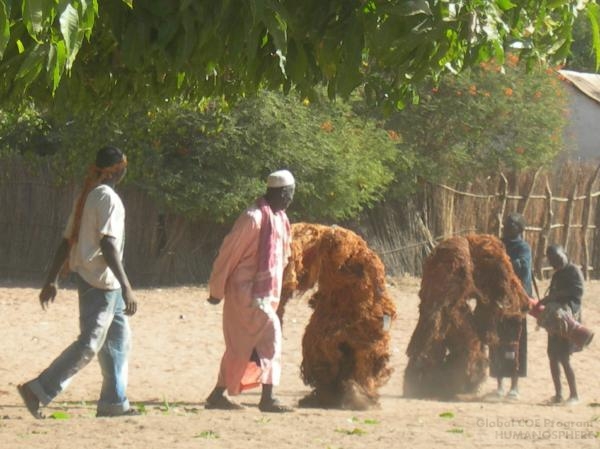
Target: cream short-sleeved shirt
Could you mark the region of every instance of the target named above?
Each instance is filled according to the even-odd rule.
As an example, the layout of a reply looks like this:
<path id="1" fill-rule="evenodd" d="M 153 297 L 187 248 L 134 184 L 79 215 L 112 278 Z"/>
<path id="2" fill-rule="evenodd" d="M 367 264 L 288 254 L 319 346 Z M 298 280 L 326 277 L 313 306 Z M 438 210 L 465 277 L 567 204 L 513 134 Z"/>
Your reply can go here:
<path id="1" fill-rule="evenodd" d="M 106 290 L 117 289 L 121 287 L 119 282 L 107 264 L 100 247 L 100 241 L 105 236 L 114 237 L 120 260 L 123 259 L 125 215 L 125 211 L 122 201 L 115 191 L 109 186 L 102 184 L 90 191 L 86 200 L 83 211 L 78 241 L 71 248 L 69 258 L 69 264 L 72 271 L 76 272 L 88 283 L 94 287 Z M 75 207 L 73 207 L 64 234 L 64 238 L 69 238 L 73 224 Z"/>

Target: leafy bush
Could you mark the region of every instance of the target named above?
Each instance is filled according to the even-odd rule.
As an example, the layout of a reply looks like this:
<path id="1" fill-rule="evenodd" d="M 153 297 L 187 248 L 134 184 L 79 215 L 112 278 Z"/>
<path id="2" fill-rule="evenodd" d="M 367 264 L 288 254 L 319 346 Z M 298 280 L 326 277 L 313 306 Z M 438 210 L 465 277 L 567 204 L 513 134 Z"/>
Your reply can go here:
<path id="1" fill-rule="evenodd" d="M 295 202 L 291 212 L 305 220 L 334 221 L 353 216 L 380 197 L 393 178 L 393 166 L 398 152 L 397 145 L 376 122 L 356 115 L 347 103 L 312 103 L 270 92 L 240 101 L 233 110 L 224 103 L 213 101 L 197 104 L 169 100 L 153 106 L 137 105 L 124 109 L 115 109 L 108 113 L 94 109 L 71 116 L 63 110 L 60 122 L 65 125 L 52 128 L 52 135 L 61 142 L 60 150 L 52 159 L 61 180 L 83 175 L 98 147 L 108 142 L 121 146 L 128 155 L 130 166 L 127 181 L 144 189 L 168 210 L 190 217 L 220 222 L 232 219 L 254 199 L 264 193 L 266 175 L 275 169 L 289 168 L 298 180 Z M 33 130 L 42 115 L 31 110 L 29 125 Z"/>
<path id="2" fill-rule="evenodd" d="M 387 126 L 397 132 L 400 140 L 414 152 L 419 153 L 417 172 L 425 179 L 436 181 L 472 179 L 506 170 L 530 168 L 550 163 L 563 147 L 563 132 L 566 121 L 566 94 L 557 73 L 551 69 L 536 69 L 526 72 L 515 56 L 509 55 L 505 65 L 501 66 L 492 62 L 482 64 L 477 68 L 457 75 L 443 77 L 438 85 L 430 85 L 427 93 L 421 96 L 419 104 L 409 106 L 391 117 Z"/>

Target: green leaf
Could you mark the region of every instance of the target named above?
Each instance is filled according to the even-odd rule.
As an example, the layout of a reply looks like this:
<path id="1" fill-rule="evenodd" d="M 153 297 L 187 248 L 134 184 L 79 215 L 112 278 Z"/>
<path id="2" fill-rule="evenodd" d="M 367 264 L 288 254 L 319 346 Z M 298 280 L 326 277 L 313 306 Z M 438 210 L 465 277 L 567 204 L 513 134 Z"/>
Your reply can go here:
<path id="1" fill-rule="evenodd" d="M 352 17 L 346 24 L 346 30 L 340 52 L 341 65 L 336 72 L 337 92 L 346 98 L 363 80 L 360 70 L 362 59 L 362 54 L 364 43 L 362 39 L 363 34 L 362 23 L 356 17 Z"/>
<path id="2" fill-rule="evenodd" d="M 505 11 L 509 10 L 517 6 L 517 5 L 513 3 L 509 0 L 496 0 L 496 2 L 499 8 Z"/>
<path id="3" fill-rule="evenodd" d="M 288 51 L 287 70 L 288 76 L 292 79 L 294 83 L 300 83 L 304 79 L 308 64 L 307 56 L 302 44 L 293 39 L 290 39 Z"/>
<path id="4" fill-rule="evenodd" d="M 590 21 L 591 28 L 592 34 L 592 41 L 596 62 L 596 71 L 600 70 L 600 6 L 596 3 L 588 2 L 586 9 L 587 15 Z"/>
<path id="5" fill-rule="evenodd" d="M 54 95 L 62 77 L 65 68 L 66 60 L 66 50 L 64 41 L 60 41 L 55 44 L 51 44 L 48 52 L 48 56 L 46 68 L 52 87 L 52 94 Z"/>
<path id="6" fill-rule="evenodd" d="M 97 0 L 82 0 L 81 3 L 82 7 L 81 20 L 81 28 L 84 32 L 87 39 L 90 40 L 95 21 L 95 19 L 98 14 L 98 5 Z"/>
<path id="7" fill-rule="evenodd" d="M 28 0 L 22 2 L 22 10 L 23 20 L 30 35 L 37 40 L 38 35 L 44 30 L 44 23 L 49 16 L 49 14 L 54 4 L 54 0 Z"/>
<path id="8" fill-rule="evenodd" d="M 193 437 L 195 438 L 212 439 L 216 439 L 220 438 L 218 434 L 215 432 L 211 430 L 206 430 L 208 431 L 203 431 L 198 434 L 197 434 Z"/>
<path id="9" fill-rule="evenodd" d="M 10 39 L 10 9 L 11 11 L 10 3 L 8 4 L 5 2 L 0 2 L 0 59 L 2 59 L 5 50 Z"/>
<path id="10" fill-rule="evenodd" d="M 547 8 L 550 9 L 556 9 L 561 7 L 567 4 L 569 4 L 572 2 L 569 0 L 551 0 L 547 1 Z"/>
<path id="11" fill-rule="evenodd" d="M 448 430 L 446 431 L 449 433 L 463 434 L 464 433 L 464 429 L 455 427 Z"/>
<path id="12" fill-rule="evenodd" d="M 271 10 L 264 13 L 263 20 L 272 39 L 275 49 L 280 51 L 283 56 L 287 51 L 287 24 L 282 20 L 281 16 L 275 11 Z"/>
<path id="13" fill-rule="evenodd" d="M 60 420 L 65 420 L 70 419 L 70 415 L 66 412 L 62 411 L 56 411 L 49 415 L 50 420 L 51 419 Z"/>
<path id="14" fill-rule="evenodd" d="M 350 430 L 346 429 L 336 429 L 336 432 L 341 433 L 348 435 L 354 435 L 361 436 L 367 433 L 367 432 L 357 427 L 354 428 Z"/>
<path id="15" fill-rule="evenodd" d="M 133 0 L 122 0 L 124 4 L 125 3 L 130 9 L 133 9 Z"/>
<path id="16" fill-rule="evenodd" d="M 379 424 L 379 421 L 375 419 L 366 419 L 362 422 L 364 422 L 364 424 L 371 425 Z"/>
<path id="17" fill-rule="evenodd" d="M 66 45 L 67 55 L 67 60 L 66 67 L 69 71 L 75 59 L 78 51 L 81 45 L 82 35 L 80 32 L 80 21 L 78 11 L 70 4 L 68 3 L 60 15 L 60 28 Z"/>
<path id="18" fill-rule="evenodd" d="M 180 89 L 183 84 L 185 80 L 185 76 L 186 76 L 185 72 L 178 72 L 177 77 L 177 88 Z"/>
<path id="19" fill-rule="evenodd" d="M 447 411 L 449 412 L 444 412 L 439 414 L 439 417 L 444 418 L 453 418 L 455 417 L 454 413 Z"/>
<path id="20" fill-rule="evenodd" d="M 38 75 L 44 66 L 44 49 L 40 44 L 36 44 L 33 49 L 28 52 L 23 62 L 20 66 L 15 78 L 23 81 L 27 87 Z"/>

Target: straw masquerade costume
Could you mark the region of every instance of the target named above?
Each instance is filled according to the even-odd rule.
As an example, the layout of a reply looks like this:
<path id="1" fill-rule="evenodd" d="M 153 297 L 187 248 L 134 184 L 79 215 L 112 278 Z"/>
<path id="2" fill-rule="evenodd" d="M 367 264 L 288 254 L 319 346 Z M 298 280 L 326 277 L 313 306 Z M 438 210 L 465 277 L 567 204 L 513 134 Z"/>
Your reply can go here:
<path id="1" fill-rule="evenodd" d="M 390 365 L 390 326 L 396 316 L 396 307 L 386 288 L 384 265 L 376 253 L 369 248 L 367 242 L 351 230 L 338 226 L 330 226 L 308 223 L 295 223 L 292 227 L 292 256 L 284 274 L 282 298 L 278 312 L 283 317 L 285 304 L 295 292 L 303 293 L 317 286 L 308 303 L 314 311 L 305 329 L 302 341 L 302 354 L 301 375 L 304 383 L 312 388 L 311 392 L 299 401 L 301 407 L 320 407 L 362 410 L 378 405 L 379 397 L 378 389 L 388 381 L 393 369 Z"/>
<path id="2" fill-rule="evenodd" d="M 133 315 L 138 308 L 122 264 L 125 223 L 125 210 L 121 200 L 113 188 L 123 177 L 127 163 L 126 158 L 120 150 L 114 147 L 103 147 L 98 151 L 95 164 L 90 170 L 82 191 L 74 205 L 65 230 L 63 239 L 57 251 L 40 295 L 40 303 L 44 309 L 53 301 L 57 292 L 57 279 L 62 267 L 68 264 L 69 270 L 73 272 L 78 288 L 80 333 L 76 340 L 57 357 L 37 378 L 17 387 L 30 413 L 37 418 L 43 417 L 39 408 L 50 403 L 69 383 L 73 377 L 97 355 L 103 378 L 102 388 L 97 406 L 97 417 L 138 414 L 130 406 L 126 394 L 130 340 L 130 330 L 127 315 Z"/>
<path id="3" fill-rule="evenodd" d="M 263 393 L 259 407 L 263 411 L 272 412 L 289 411 L 272 397 L 272 387 L 279 384 L 281 376 L 281 350 L 282 340 L 280 320 L 276 313 L 281 293 L 283 271 L 290 255 L 290 225 L 285 210 L 291 201 L 295 182 L 291 173 L 285 169 L 270 174 L 267 181 L 267 194 L 240 215 L 229 234 L 225 237 L 215 261 L 209 282 L 210 302 L 215 304 L 224 298 L 223 313 L 223 331 L 226 349 L 222 359 L 216 388 L 207 399 L 206 408 L 227 409 L 240 408 L 237 404 L 229 401 L 223 394 L 226 390 L 229 395 L 236 395 L 247 389 L 263 385 Z"/>
<path id="4" fill-rule="evenodd" d="M 528 311 L 529 298 L 516 274 L 501 241 L 494 236 L 483 234 L 471 234 L 448 238 L 438 244 L 424 262 L 420 289 L 419 319 L 406 351 L 409 360 L 404 373 L 404 396 L 409 397 L 454 397 L 460 394 L 475 394 L 487 376 L 487 357 L 485 346 L 498 342 L 497 325 L 499 320 L 514 319 L 520 322 Z M 473 297 L 477 300 L 474 309 L 469 302 Z"/>

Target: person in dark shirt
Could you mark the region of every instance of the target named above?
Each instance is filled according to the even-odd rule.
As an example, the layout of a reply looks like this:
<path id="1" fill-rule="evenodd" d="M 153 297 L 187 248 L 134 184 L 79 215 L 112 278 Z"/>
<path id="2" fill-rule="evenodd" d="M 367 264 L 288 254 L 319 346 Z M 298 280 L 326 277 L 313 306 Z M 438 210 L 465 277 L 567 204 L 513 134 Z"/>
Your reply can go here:
<path id="1" fill-rule="evenodd" d="M 541 303 L 558 302 L 563 308 L 569 308 L 575 320 L 581 322 L 581 304 L 584 288 L 584 282 L 581 270 L 569 261 L 564 249 L 558 245 L 551 245 L 546 250 L 546 256 L 554 271 L 548 293 Z M 570 354 L 579 349 L 564 336 L 549 333 L 547 351 L 550 364 L 550 368 L 555 389 L 555 396 L 550 400 L 554 403 L 559 403 L 563 401 L 560 371 L 560 365 L 562 365 L 569 386 L 570 394 L 566 404 L 576 404 L 579 400 L 576 384 L 575 374 L 570 362 Z"/>
<path id="2" fill-rule="evenodd" d="M 511 378 L 511 386 L 507 395 L 508 399 L 516 400 L 519 398 L 518 383 L 519 377 L 525 377 L 527 373 L 527 318 L 520 319 L 510 318 L 499 321 L 497 330 L 500 342 L 498 346 L 490 347 L 490 376 L 497 378 L 497 389 L 496 394 L 499 398 L 504 396 L 503 381 L 504 376 Z M 518 213 L 510 213 L 504 222 L 502 239 L 514 270 L 527 294 L 532 297 L 532 254 L 530 245 L 523 238 L 523 234 L 526 224 L 523 216 Z"/>

